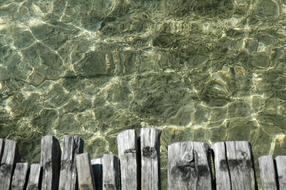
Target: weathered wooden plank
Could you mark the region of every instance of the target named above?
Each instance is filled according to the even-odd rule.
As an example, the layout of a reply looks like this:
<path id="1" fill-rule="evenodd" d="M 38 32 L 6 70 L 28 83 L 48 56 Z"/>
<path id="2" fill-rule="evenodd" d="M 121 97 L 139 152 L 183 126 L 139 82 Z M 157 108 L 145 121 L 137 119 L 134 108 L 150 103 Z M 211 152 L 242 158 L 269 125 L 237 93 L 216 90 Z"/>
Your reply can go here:
<path id="1" fill-rule="evenodd" d="M 218 190 L 231 190 L 231 184 L 229 171 L 226 154 L 226 150 L 225 143 L 223 142 L 217 142 L 219 143 L 215 143 L 212 147 L 214 154 L 214 162 L 215 170 L 216 188 Z"/>
<path id="2" fill-rule="evenodd" d="M 159 190 L 160 188 L 160 130 L 153 128 L 143 128 L 141 129 L 140 138 L 141 160 L 141 189 L 144 190 Z"/>
<path id="3" fill-rule="evenodd" d="M 286 189 L 286 156 L 277 156 L 275 159 L 276 163 L 278 179 L 279 187 L 280 190 L 282 190 Z"/>
<path id="4" fill-rule="evenodd" d="M 6 139 L 4 142 L 4 149 L 1 161 L 0 170 L 0 190 L 9 190 L 11 183 L 13 171 L 15 164 L 17 160 L 17 150 L 16 143 L 15 141 Z"/>
<path id="5" fill-rule="evenodd" d="M 15 169 L 14 168 L 14 173 L 12 179 L 11 190 L 25 190 L 27 182 L 27 178 L 29 169 L 29 164 L 27 163 L 17 163 Z"/>
<path id="6" fill-rule="evenodd" d="M 136 190 L 140 188 L 139 184 L 138 183 L 139 178 L 138 169 L 138 153 L 137 140 L 135 132 L 135 130 L 127 130 L 122 132 L 117 136 L 118 154 L 120 160 L 121 182 L 121 186 L 122 190 Z"/>
<path id="7" fill-rule="evenodd" d="M 276 172 L 275 168 L 274 161 L 271 155 L 267 155 L 269 156 L 263 156 L 259 157 L 258 161 L 259 161 L 260 176 L 262 189 L 265 190 L 277 190 Z"/>
<path id="8" fill-rule="evenodd" d="M 40 164 L 31 164 L 30 169 L 28 181 L 26 190 L 40 190 L 42 174 L 42 168 Z"/>
<path id="9" fill-rule="evenodd" d="M 60 167 L 61 151 L 60 146 L 58 140 L 53 136 L 49 135 L 42 137 L 41 144 L 41 165 L 43 169 L 42 186 L 41 185 L 42 190 L 54 190 L 58 189 L 59 181 Z"/>
<path id="10" fill-rule="evenodd" d="M 77 178 L 76 168 L 75 159 L 75 155 L 78 154 L 83 153 L 83 149 L 84 143 L 82 139 L 76 136 L 65 136 L 64 138 L 62 154 L 61 159 L 61 168 L 60 172 L 59 189 L 62 190 L 74 190 L 78 189 Z"/>
<path id="11" fill-rule="evenodd" d="M 195 165 L 195 159 L 193 147 L 193 143 L 191 142 L 177 142 L 179 143 L 175 143 L 168 146 L 168 190 L 182 190 L 193 189 L 193 184 L 195 184 L 195 180 L 193 178 L 195 174 L 196 176 Z"/>
<path id="12" fill-rule="evenodd" d="M 116 157 L 112 155 L 108 155 L 104 154 L 102 158 L 103 177 L 103 190 L 120 190 L 120 172 L 119 159 Z"/>
<path id="13" fill-rule="evenodd" d="M 1 139 L 0 137 L 0 162 L 1 164 L 2 155 L 4 147 L 4 139 Z"/>
<path id="14" fill-rule="evenodd" d="M 84 153 L 76 155 L 76 164 L 78 175 L 78 179 L 79 189 L 82 190 L 93 190 L 95 189 L 93 172 L 92 169 L 90 159 L 88 153 Z"/>
<path id="15" fill-rule="evenodd" d="M 240 189 L 249 190 L 255 190 L 256 186 L 256 182 L 254 170 L 253 165 L 253 161 L 251 148 L 249 142 L 245 141 L 228 141 L 227 143 L 226 141 L 226 146 L 227 160 L 230 173 L 232 190 L 242 190 Z"/>
<path id="16" fill-rule="evenodd" d="M 210 159 L 209 161 L 210 153 L 210 149 L 208 145 L 209 144 L 198 142 L 193 142 L 194 151 L 195 159 L 197 167 L 197 180 L 196 189 L 202 189 L 204 190 L 213 189 L 211 168 L 210 167 Z"/>
<path id="17" fill-rule="evenodd" d="M 189 189 L 204 190 L 212 189 L 212 177 L 210 168 L 209 164 L 208 153 L 208 147 L 205 143 L 193 142 L 178 142 L 168 146 L 168 190 L 185 190 Z"/>
<path id="18" fill-rule="evenodd" d="M 97 190 L 102 190 L 103 183 L 102 179 L 103 181 L 102 166 L 102 159 L 100 158 L 96 159 L 91 160 L 91 163 L 94 176 L 95 188 Z"/>

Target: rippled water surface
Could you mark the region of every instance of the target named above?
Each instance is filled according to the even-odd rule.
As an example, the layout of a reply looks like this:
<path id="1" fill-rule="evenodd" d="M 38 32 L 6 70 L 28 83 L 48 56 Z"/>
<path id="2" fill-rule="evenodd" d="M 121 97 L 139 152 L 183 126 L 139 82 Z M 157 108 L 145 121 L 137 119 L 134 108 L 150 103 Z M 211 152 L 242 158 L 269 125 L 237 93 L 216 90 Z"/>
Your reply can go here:
<path id="1" fill-rule="evenodd" d="M 252 143 L 255 156 L 266 154 L 286 154 L 285 132 L 286 122 L 286 0 L 97 0 L 0 0 L 0 136 L 17 139 L 20 143 L 21 151 L 29 161 L 37 161 L 39 157 L 39 143 L 42 135 L 52 134 L 60 138 L 65 134 L 79 135 L 86 140 L 86 149 L 95 158 L 105 153 L 116 152 L 115 140 L 117 133 L 125 129 L 152 126 L 162 129 L 161 141 L 162 156 L 165 160 L 167 144 L 181 140 L 205 141 L 211 143 L 223 140 L 248 140 Z"/>

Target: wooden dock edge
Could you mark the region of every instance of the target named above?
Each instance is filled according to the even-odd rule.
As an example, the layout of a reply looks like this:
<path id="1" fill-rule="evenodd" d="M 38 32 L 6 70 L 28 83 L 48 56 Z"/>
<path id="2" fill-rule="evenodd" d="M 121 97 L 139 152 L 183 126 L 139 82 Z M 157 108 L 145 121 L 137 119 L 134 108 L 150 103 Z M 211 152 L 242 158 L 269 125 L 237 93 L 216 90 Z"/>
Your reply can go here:
<path id="1" fill-rule="evenodd" d="M 84 143 L 82 139 L 76 136 L 65 136 L 62 148 L 58 140 L 53 136 L 48 135 L 43 137 L 41 143 L 41 162 L 30 164 L 20 161 L 17 149 L 17 142 L 7 139 L 0 139 L 0 190 L 32 190 L 36 189 L 47 190 L 147 190 L 161 190 L 160 159 L 160 130 L 153 128 L 142 128 L 138 136 L 134 130 L 130 129 L 119 133 L 117 137 L 118 155 L 106 154 L 101 158 L 94 159 L 90 159 L 89 154 L 83 151 Z M 274 158 L 270 155 L 261 156 L 257 160 L 259 167 L 259 171 L 255 171 L 254 164 L 254 160 L 250 143 L 246 141 L 234 141 L 218 142 L 211 145 L 201 142 L 186 141 L 173 143 L 168 146 L 168 175 L 167 184 L 168 190 L 186 190 L 190 189 L 205 190 L 257 190 L 259 182 L 262 189 L 269 190 L 282 190 L 286 189 L 286 156 L 278 156 Z M 260 176 L 256 176 L 258 172 Z"/>

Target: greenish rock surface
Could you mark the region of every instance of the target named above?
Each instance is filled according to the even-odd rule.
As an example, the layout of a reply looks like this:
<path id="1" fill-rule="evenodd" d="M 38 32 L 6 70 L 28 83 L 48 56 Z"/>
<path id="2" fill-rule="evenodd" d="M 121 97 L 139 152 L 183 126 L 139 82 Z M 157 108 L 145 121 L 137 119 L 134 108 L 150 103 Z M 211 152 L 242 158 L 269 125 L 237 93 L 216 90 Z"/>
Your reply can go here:
<path id="1" fill-rule="evenodd" d="M 226 140 L 248 140 L 252 143 L 255 157 L 264 154 L 286 154 L 286 108 L 286 0 L 138 0 L 1 0 L 0 5 L 0 137 L 14 138 L 20 142 L 21 152 L 28 161 L 37 161 L 39 157 L 39 144 L 41 136 L 51 134 L 61 139 L 63 135 L 79 135 L 86 140 L 86 149 L 94 158 L 110 152 L 116 153 L 115 136 L 123 130 L 152 126 L 162 129 L 162 162 L 164 177 L 166 170 L 167 145 L 175 141 L 196 140 L 210 143 Z"/>

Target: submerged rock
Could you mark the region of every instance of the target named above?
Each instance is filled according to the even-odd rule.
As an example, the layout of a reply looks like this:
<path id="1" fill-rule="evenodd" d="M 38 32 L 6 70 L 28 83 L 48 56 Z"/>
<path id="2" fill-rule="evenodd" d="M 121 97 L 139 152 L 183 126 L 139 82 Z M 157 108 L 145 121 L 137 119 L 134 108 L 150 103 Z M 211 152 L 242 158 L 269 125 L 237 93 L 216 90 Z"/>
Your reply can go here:
<path id="1" fill-rule="evenodd" d="M 218 8 L 220 6 L 224 6 L 230 3 L 227 2 L 229 1 L 221 0 L 188 0 L 190 1 L 182 0 L 163 0 L 164 8 L 166 10 L 170 13 L 175 15 L 180 16 L 187 15 L 193 12 L 199 12 L 203 10 L 214 10 Z"/>

